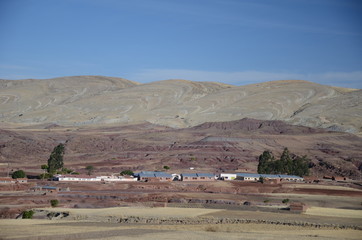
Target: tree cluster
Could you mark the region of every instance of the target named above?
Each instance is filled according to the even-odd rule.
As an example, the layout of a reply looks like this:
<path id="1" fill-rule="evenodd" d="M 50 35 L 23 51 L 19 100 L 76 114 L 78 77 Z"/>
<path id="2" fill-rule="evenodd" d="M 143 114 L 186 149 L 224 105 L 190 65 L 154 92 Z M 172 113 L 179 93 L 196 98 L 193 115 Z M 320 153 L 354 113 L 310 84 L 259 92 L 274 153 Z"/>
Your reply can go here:
<path id="1" fill-rule="evenodd" d="M 301 157 L 293 154 L 293 155 L 290 154 L 288 148 L 285 148 L 280 158 L 281 159 L 276 160 L 272 153 L 269 151 L 265 151 L 259 156 L 258 173 L 261 174 L 284 174 L 291 175 L 304 176 L 309 175 L 309 171 L 310 161 L 305 155 Z"/>

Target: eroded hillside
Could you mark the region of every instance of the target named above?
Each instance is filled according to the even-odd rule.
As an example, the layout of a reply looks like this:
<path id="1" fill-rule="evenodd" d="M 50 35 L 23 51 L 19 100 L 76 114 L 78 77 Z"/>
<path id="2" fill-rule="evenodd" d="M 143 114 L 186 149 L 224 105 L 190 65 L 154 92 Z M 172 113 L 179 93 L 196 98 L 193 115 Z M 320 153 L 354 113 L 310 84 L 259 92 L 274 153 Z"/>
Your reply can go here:
<path id="1" fill-rule="evenodd" d="M 246 117 L 264 120 L 282 120 L 293 124 L 356 133 L 360 133 L 362 125 L 362 90 L 336 88 L 305 81 L 276 81 L 244 86 L 233 86 L 219 83 L 207 82 L 195 82 L 183 80 L 171 80 L 140 84 L 125 79 L 94 76 L 80 76 L 42 80 L 20 80 L 14 81 L 0 80 L 0 121 L 4 124 L 23 124 L 27 125 L 48 124 L 56 124 L 66 126 L 99 125 L 109 124 L 114 125 L 134 124 L 148 122 L 176 128 L 181 128 L 194 126 L 211 121 L 228 121 L 241 119 Z"/>

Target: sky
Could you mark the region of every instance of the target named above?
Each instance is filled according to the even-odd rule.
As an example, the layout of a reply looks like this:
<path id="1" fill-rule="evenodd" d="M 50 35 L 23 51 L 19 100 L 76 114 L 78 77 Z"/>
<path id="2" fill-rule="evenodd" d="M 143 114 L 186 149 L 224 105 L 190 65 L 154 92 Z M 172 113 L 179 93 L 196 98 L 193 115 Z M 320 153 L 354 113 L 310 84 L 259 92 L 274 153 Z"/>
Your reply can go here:
<path id="1" fill-rule="evenodd" d="M 298 79 L 311 81 L 322 84 L 362 89 L 362 1 L 358 0 L 0 0 L 0 79 L 25 79 L 30 78 L 43 79 L 67 76 L 96 75 L 119 77 L 143 83 L 169 79 L 185 79 L 195 81 L 214 81 L 237 85 L 243 85 L 265 81 Z"/>

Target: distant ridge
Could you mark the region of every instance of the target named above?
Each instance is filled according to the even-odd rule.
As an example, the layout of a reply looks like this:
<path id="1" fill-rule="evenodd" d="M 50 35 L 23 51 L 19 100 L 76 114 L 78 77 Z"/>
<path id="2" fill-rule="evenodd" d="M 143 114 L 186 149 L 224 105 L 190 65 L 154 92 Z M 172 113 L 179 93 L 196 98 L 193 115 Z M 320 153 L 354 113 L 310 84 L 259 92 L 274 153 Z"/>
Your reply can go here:
<path id="1" fill-rule="evenodd" d="M 0 80 L 0 122 L 7 125 L 15 124 L 20 126 L 46 124 L 55 124 L 65 126 L 121 125 L 134 124 L 146 122 L 177 128 L 192 127 L 207 122 L 231 121 L 246 118 L 252 118 L 262 120 L 280 120 L 296 125 L 311 127 L 324 128 L 329 130 L 356 133 L 361 133 L 362 125 L 362 90 L 332 87 L 301 80 L 294 80 L 274 81 L 242 86 L 234 86 L 222 83 L 208 82 L 197 82 L 176 79 L 160 81 L 142 84 L 121 78 L 98 76 L 74 76 L 40 80 L 33 79 L 21 80 Z"/>

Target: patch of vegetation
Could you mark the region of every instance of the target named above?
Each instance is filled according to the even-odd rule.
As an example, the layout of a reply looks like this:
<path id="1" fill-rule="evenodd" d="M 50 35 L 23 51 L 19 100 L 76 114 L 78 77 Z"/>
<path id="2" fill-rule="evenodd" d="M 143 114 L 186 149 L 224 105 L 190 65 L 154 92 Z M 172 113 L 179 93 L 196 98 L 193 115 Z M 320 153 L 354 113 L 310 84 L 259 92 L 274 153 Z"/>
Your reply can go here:
<path id="1" fill-rule="evenodd" d="M 41 164 L 41 169 L 46 170 L 48 169 L 48 165 L 44 164 L 42 166 Z"/>
<path id="2" fill-rule="evenodd" d="M 135 173 L 134 172 L 130 170 L 124 170 L 119 174 L 122 176 L 128 175 L 131 176 Z"/>
<path id="3" fill-rule="evenodd" d="M 65 146 L 61 143 L 54 148 L 48 160 L 48 173 L 52 174 L 56 173 L 56 171 L 64 167 L 63 159 Z"/>
<path id="4" fill-rule="evenodd" d="M 53 177 L 53 175 L 48 173 L 44 173 L 39 175 L 39 179 L 49 179 Z"/>
<path id="5" fill-rule="evenodd" d="M 22 217 L 24 219 L 32 219 L 33 216 L 35 212 L 32 210 L 28 210 L 30 211 L 24 211 Z"/>
<path id="6" fill-rule="evenodd" d="M 59 200 L 55 199 L 51 199 L 53 200 L 50 200 L 50 203 L 52 207 L 57 207 L 59 204 Z"/>
<path id="7" fill-rule="evenodd" d="M 21 178 L 25 178 L 26 176 L 25 172 L 22 170 L 18 170 L 12 173 L 12 178 L 14 179 Z"/>
<path id="8" fill-rule="evenodd" d="M 259 182 L 264 183 L 265 180 L 264 177 L 260 177 L 259 180 Z"/>
<path id="9" fill-rule="evenodd" d="M 87 173 L 89 176 L 93 173 L 94 169 L 94 166 L 90 165 L 86 166 Z"/>
<path id="10" fill-rule="evenodd" d="M 283 198 L 282 203 L 286 204 L 289 203 L 290 200 L 288 199 L 284 199 Z"/>
<path id="11" fill-rule="evenodd" d="M 166 165 L 162 167 L 166 170 L 169 170 L 170 168 L 170 167 Z"/>
<path id="12" fill-rule="evenodd" d="M 301 176 L 305 176 L 309 175 L 310 160 L 305 156 L 301 157 L 296 155 L 290 155 L 288 148 L 285 148 L 279 160 L 276 160 L 272 153 L 269 151 L 265 151 L 259 156 L 258 173 L 261 174 L 284 174 Z"/>

